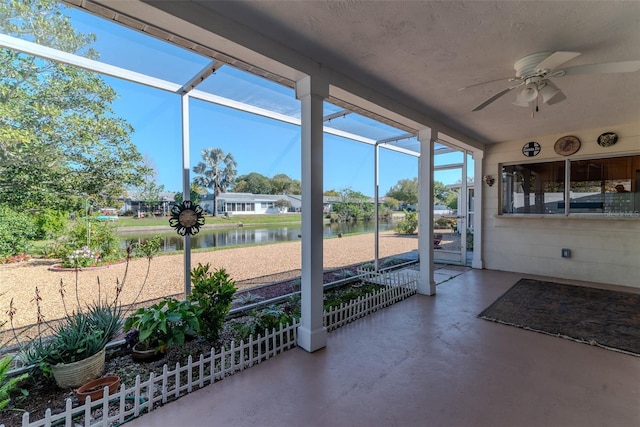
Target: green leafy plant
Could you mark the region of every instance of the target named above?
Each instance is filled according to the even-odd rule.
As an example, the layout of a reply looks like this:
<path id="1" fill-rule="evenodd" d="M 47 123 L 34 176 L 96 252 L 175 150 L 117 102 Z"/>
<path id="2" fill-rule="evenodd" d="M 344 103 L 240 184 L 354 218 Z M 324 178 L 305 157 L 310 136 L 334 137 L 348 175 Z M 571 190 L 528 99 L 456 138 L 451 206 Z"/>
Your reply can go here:
<path id="1" fill-rule="evenodd" d="M 361 265 L 360 268 L 362 270 L 370 271 L 374 271 L 375 270 L 375 266 L 373 263 L 369 262 Z"/>
<path id="2" fill-rule="evenodd" d="M 153 349 L 157 352 L 163 352 L 170 347 L 183 344 L 186 338 L 197 336 L 200 330 L 200 322 L 198 318 L 201 310 L 189 301 L 179 301 L 173 298 L 166 298 L 152 306 L 140 308 L 127 318 L 124 325 L 124 331 L 138 330 L 139 334 L 138 338 L 143 350 Z"/>
<path id="3" fill-rule="evenodd" d="M 44 362 L 49 365 L 55 365 L 61 363 L 67 364 L 81 360 L 96 354 L 105 347 L 107 343 L 113 340 L 122 326 L 121 306 L 115 304 L 111 305 L 105 302 L 98 302 L 89 306 L 86 311 L 80 311 L 67 315 L 59 325 L 53 327 L 53 334 L 51 339 L 44 341 L 44 345 L 34 348 Z"/>
<path id="4" fill-rule="evenodd" d="M 28 377 L 27 372 L 14 378 L 8 378 L 8 373 L 11 366 L 11 356 L 5 355 L 0 361 L 0 413 L 4 411 L 10 401 L 10 394 L 20 390 L 24 394 L 27 392 L 19 387 L 19 383 Z"/>
<path id="5" fill-rule="evenodd" d="M 384 268 L 405 263 L 406 261 L 400 258 L 396 258 L 392 257 L 386 259 L 382 261 L 381 266 Z"/>
<path id="6" fill-rule="evenodd" d="M 252 334 L 255 338 L 258 334 L 263 335 L 266 329 L 268 332 L 279 328 L 280 324 L 284 325 L 293 323 L 294 317 L 292 311 L 287 309 L 287 305 L 282 306 L 272 305 L 264 309 L 253 311 L 240 322 L 236 324 L 236 329 L 242 339 L 246 339 Z"/>
<path id="7" fill-rule="evenodd" d="M 238 304 L 242 306 L 251 304 L 256 303 L 264 299 L 262 296 L 257 295 L 250 293 L 252 292 L 248 292 L 238 297 L 235 300 Z"/>
<path id="8" fill-rule="evenodd" d="M 192 301 L 197 302 L 200 312 L 200 319 L 203 335 L 210 339 L 217 339 L 224 320 L 228 314 L 236 291 L 235 283 L 224 269 L 210 270 L 210 264 L 200 264 L 191 270 L 192 291 L 188 298 Z"/>

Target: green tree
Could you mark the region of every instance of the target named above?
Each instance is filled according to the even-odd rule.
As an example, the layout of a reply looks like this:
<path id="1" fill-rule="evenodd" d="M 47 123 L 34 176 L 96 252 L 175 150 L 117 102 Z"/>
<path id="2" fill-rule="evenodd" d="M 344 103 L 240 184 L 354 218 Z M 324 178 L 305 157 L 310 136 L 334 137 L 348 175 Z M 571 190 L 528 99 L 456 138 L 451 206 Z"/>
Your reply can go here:
<path id="1" fill-rule="evenodd" d="M 338 197 L 340 196 L 340 192 L 339 192 L 334 189 L 330 189 L 332 190 L 328 190 L 323 193 L 323 196 L 332 197 Z"/>
<path id="2" fill-rule="evenodd" d="M 153 213 L 154 209 L 162 202 L 161 194 L 165 189 L 164 185 L 160 185 L 156 183 L 157 179 L 157 173 L 155 168 L 151 159 L 146 158 L 145 161 L 147 168 L 146 172 L 143 177 L 143 181 L 136 191 L 138 200 L 145 203 L 147 209 L 148 209 Z"/>
<path id="3" fill-rule="evenodd" d="M 332 211 L 340 216 L 340 220 L 348 222 L 351 221 L 356 221 L 360 219 L 368 220 L 372 218 L 374 213 L 374 205 L 367 196 L 359 192 L 349 189 L 345 189 L 340 192 L 340 201 L 332 204 Z"/>
<path id="4" fill-rule="evenodd" d="M 290 178 L 287 174 L 276 174 L 271 180 L 271 184 L 272 190 L 271 194 L 292 194 L 297 195 L 301 194 L 301 181 Z"/>
<path id="5" fill-rule="evenodd" d="M 434 181 L 434 204 L 440 204 L 447 205 L 448 202 L 453 191 L 446 187 L 445 184 L 439 181 Z"/>
<path id="6" fill-rule="evenodd" d="M 414 205 L 418 203 L 418 178 L 416 177 L 412 179 L 401 179 L 386 193 L 385 197 L 391 197 L 406 205 Z"/>
<path id="7" fill-rule="evenodd" d="M 256 194 L 272 194 L 272 186 L 270 180 L 265 176 L 255 172 L 253 172 L 247 175 L 243 175 L 237 178 L 235 186 L 233 188 L 233 192 L 242 192 Z"/>
<path id="8" fill-rule="evenodd" d="M 190 187 L 190 201 L 196 204 L 200 201 L 202 197 L 207 191 L 197 185 L 196 186 L 193 182 Z M 183 201 L 183 192 L 177 192 L 174 196 L 174 201 L 179 204 Z"/>
<path id="9" fill-rule="evenodd" d="M 274 202 L 274 207 L 280 210 L 281 212 L 284 211 L 292 206 L 291 202 L 289 200 L 283 199 L 279 199 Z"/>
<path id="10" fill-rule="evenodd" d="M 385 197 L 383 204 L 383 206 L 391 210 L 395 210 L 398 209 L 399 205 L 399 201 L 396 199 L 392 197 Z"/>
<path id="11" fill-rule="evenodd" d="M 203 161 L 198 163 L 193 169 L 194 173 L 199 175 L 193 179 L 195 184 L 212 190 L 213 196 L 213 216 L 217 216 L 217 198 L 219 194 L 226 191 L 230 186 L 234 184 L 236 177 L 236 168 L 237 164 L 233 157 L 230 153 L 225 154 L 220 148 L 210 148 L 202 150 Z"/>
<path id="12" fill-rule="evenodd" d="M 98 74 L 79 68 L 46 60 L 2 47 L 0 51 L 0 178 L 0 200 L 15 207 L 38 210 L 44 207 L 69 210 L 76 204 L 75 195 L 89 196 L 98 201 L 118 198 L 125 193 L 126 187 L 139 184 L 144 167 L 141 156 L 130 139 L 133 129 L 125 120 L 114 116 L 111 106 L 117 94 Z M 29 40 L 39 44 L 96 60 L 99 54 L 89 46 L 96 40 L 95 35 L 76 32 L 65 13 L 66 7 L 55 0 L 11 0 L 0 3 L 0 31 L 5 34 Z"/>
<path id="13" fill-rule="evenodd" d="M 416 205 L 418 202 L 418 194 L 419 186 L 417 177 L 412 179 L 405 179 L 399 180 L 384 196 L 393 198 L 404 205 Z M 451 200 L 450 196 L 452 192 L 445 184 L 439 181 L 434 181 L 434 204 L 446 204 Z"/>

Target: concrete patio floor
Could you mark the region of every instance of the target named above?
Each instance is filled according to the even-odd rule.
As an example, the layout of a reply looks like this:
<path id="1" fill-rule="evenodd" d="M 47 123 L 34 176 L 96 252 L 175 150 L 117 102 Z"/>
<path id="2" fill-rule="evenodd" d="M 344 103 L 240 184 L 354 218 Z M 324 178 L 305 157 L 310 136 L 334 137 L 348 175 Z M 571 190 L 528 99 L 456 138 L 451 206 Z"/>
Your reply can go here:
<path id="1" fill-rule="evenodd" d="M 415 296 L 357 321 L 329 334 L 327 347 L 312 354 L 295 349 L 191 394 L 130 422 L 128 426 L 399 426 L 640 426 L 640 358 L 480 319 L 476 315 L 524 276 L 520 274 L 472 269 L 438 285 L 436 297 Z M 574 281 L 556 280 L 565 283 L 582 284 Z"/>

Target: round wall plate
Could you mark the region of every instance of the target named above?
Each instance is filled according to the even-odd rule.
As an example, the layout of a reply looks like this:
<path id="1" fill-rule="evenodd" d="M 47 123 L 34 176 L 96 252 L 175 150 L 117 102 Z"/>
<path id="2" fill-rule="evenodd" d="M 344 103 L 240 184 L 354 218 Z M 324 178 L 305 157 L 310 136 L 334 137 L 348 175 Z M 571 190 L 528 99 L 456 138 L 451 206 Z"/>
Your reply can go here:
<path id="1" fill-rule="evenodd" d="M 613 145 L 617 142 L 618 137 L 616 133 L 612 132 L 607 132 L 600 135 L 597 140 L 598 145 L 602 146 L 603 147 L 609 147 Z"/>
<path id="2" fill-rule="evenodd" d="M 580 149 L 581 145 L 580 141 L 577 137 L 569 135 L 571 136 L 564 136 L 558 139 L 554 145 L 554 149 L 556 153 L 564 156 L 568 156 L 574 154 Z"/>
<path id="3" fill-rule="evenodd" d="M 522 151 L 523 155 L 527 157 L 532 157 L 536 156 L 540 153 L 541 149 L 540 143 L 533 141 L 527 143 L 523 145 Z"/>

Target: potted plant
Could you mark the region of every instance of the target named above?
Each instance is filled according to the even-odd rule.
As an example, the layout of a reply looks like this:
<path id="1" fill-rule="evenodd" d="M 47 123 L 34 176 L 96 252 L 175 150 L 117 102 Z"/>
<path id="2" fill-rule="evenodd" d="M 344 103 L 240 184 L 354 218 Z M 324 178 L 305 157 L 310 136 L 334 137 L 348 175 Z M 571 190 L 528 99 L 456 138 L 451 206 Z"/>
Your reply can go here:
<path id="1" fill-rule="evenodd" d="M 188 301 L 179 301 L 173 298 L 166 298 L 152 306 L 140 308 L 127 318 L 124 325 L 124 331 L 128 332 L 134 329 L 138 331 L 138 341 L 132 348 L 134 359 L 144 361 L 159 357 L 170 347 L 184 343 L 187 338 L 197 336 L 200 329 L 199 316 L 199 309 Z"/>
<path id="2" fill-rule="evenodd" d="M 105 360 L 105 348 L 107 343 L 114 339 L 122 325 L 121 308 L 118 304 L 98 303 L 89 306 L 86 311 L 78 311 L 66 316 L 61 323 L 53 328 L 53 336 L 45 341 L 41 340 L 37 346 L 36 350 L 41 361 L 50 368 L 57 385 L 62 388 L 81 386 L 87 382 L 101 376 L 104 370 Z"/>

